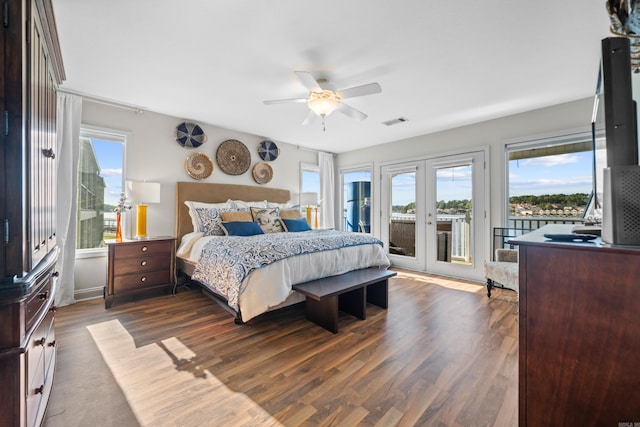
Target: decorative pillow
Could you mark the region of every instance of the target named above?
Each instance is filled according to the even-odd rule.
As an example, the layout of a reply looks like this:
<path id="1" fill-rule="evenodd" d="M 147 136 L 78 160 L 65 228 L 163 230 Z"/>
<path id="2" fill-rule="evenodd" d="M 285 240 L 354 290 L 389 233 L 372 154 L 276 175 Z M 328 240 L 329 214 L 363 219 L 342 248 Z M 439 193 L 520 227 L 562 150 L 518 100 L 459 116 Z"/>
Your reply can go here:
<path id="1" fill-rule="evenodd" d="M 251 212 L 248 210 L 239 210 L 241 211 L 221 212 L 221 218 L 223 222 L 238 221 L 248 222 L 252 222 L 253 220 Z"/>
<path id="2" fill-rule="evenodd" d="M 279 217 L 282 219 L 294 219 L 303 218 L 299 209 L 285 209 L 287 210 L 280 209 L 279 212 Z"/>
<path id="3" fill-rule="evenodd" d="M 249 208 L 254 207 L 264 208 L 268 207 L 266 201 L 251 201 L 233 200 L 229 200 L 233 207 L 237 209 L 237 210 L 246 209 L 248 210 Z"/>
<path id="4" fill-rule="evenodd" d="M 250 221 L 231 221 L 227 222 L 222 222 L 221 226 L 226 236 L 250 236 L 260 234 L 264 234 L 263 230 L 256 222 Z"/>
<path id="5" fill-rule="evenodd" d="M 283 203 L 271 202 L 267 201 L 267 207 L 277 207 L 281 209 L 293 209 L 297 207 L 295 204 L 290 201 L 285 202 L 287 203 Z"/>
<path id="6" fill-rule="evenodd" d="M 282 218 L 280 219 L 286 232 L 299 232 L 312 230 L 311 229 L 305 218 L 293 219 L 286 219 Z"/>
<path id="7" fill-rule="evenodd" d="M 184 203 L 188 208 L 189 214 L 191 218 L 193 227 L 195 232 L 203 232 L 198 213 L 196 211 L 197 208 L 209 209 L 210 208 L 223 209 L 232 207 L 229 199 L 227 202 L 221 203 L 210 203 L 191 201 L 185 201 Z"/>
<path id="8" fill-rule="evenodd" d="M 224 232 L 221 227 L 222 220 L 220 216 L 221 212 L 228 212 L 235 211 L 235 209 L 229 208 L 220 209 L 216 208 L 196 208 L 195 210 L 199 219 L 200 225 L 205 236 L 225 236 Z"/>
<path id="9" fill-rule="evenodd" d="M 251 213 L 254 221 L 259 224 L 259 225 L 265 233 L 269 233 L 284 232 L 282 225 L 279 220 L 279 208 L 261 208 L 251 207 Z"/>

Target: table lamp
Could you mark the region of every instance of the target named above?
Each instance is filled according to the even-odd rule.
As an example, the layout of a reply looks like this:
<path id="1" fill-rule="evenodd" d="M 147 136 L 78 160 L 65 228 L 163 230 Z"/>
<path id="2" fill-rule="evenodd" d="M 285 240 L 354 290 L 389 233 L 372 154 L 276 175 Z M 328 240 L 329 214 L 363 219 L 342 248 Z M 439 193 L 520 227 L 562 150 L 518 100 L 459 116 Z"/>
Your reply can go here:
<path id="1" fill-rule="evenodd" d="M 304 192 L 300 194 L 300 205 L 306 207 L 306 219 L 309 226 L 312 226 L 311 215 L 312 217 L 312 208 L 317 206 L 318 200 L 318 194 L 314 192 Z"/>
<path id="2" fill-rule="evenodd" d="M 147 239 L 147 203 L 159 203 L 160 199 L 161 187 L 160 183 L 133 181 L 126 181 L 127 191 L 130 199 L 136 203 L 136 239 Z"/>

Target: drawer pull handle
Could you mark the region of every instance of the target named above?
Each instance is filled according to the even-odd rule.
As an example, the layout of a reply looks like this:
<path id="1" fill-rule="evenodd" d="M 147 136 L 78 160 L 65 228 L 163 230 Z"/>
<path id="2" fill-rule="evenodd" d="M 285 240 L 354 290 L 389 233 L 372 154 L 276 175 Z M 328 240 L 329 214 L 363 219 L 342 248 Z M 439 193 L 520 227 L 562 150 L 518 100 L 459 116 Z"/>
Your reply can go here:
<path id="1" fill-rule="evenodd" d="M 48 343 L 48 346 L 50 347 L 54 347 L 56 346 L 56 342 L 54 339 L 52 342 Z"/>
<path id="2" fill-rule="evenodd" d="M 145 260 L 144 260 L 140 262 L 141 266 L 145 266 L 147 265 L 147 261 Z"/>
<path id="3" fill-rule="evenodd" d="M 49 291 L 45 291 L 45 292 L 39 294 L 38 296 L 41 300 L 45 300 L 49 298 L 48 297 Z"/>
<path id="4" fill-rule="evenodd" d="M 140 280 L 142 281 L 140 282 L 145 282 L 147 280 L 146 276 L 142 276 Z"/>
<path id="5" fill-rule="evenodd" d="M 51 273 L 51 276 L 54 277 L 59 277 L 60 273 L 57 271 L 55 271 Z"/>
<path id="6" fill-rule="evenodd" d="M 42 339 L 36 340 L 35 340 L 34 344 L 37 346 L 44 346 L 45 342 L 46 342 L 46 338 L 44 337 L 40 338 Z"/>
<path id="7" fill-rule="evenodd" d="M 35 389 L 35 394 L 42 394 L 44 391 L 44 385 L 41 385 L 41 386 Z"/>
<path id="8" fill-rule="evenodd" d="M 142 252 L 146 252 L 148 249 L 148 247 L 146 246 L 142 246 L 141 250 Z"/>

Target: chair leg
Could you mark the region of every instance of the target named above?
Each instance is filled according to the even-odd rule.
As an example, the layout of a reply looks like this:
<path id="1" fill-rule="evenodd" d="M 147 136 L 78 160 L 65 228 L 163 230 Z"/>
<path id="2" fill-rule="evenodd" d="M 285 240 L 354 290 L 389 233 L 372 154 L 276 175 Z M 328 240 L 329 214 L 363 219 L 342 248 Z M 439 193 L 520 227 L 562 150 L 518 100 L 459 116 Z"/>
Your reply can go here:
<path id="1" fill-rule="evenodd" d="M 491 279 L 487 279 L 487 297 L 491 298 L 491 291 L 493 287 L 493 280 Z"/>

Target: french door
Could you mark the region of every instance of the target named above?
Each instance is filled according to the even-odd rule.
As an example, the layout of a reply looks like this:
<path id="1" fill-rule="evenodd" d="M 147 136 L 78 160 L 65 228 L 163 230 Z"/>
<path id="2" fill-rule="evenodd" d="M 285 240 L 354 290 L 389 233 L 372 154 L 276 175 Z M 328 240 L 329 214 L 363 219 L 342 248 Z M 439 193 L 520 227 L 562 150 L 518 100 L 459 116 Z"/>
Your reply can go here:
<path id="1" fill-rule="evenodd" d="M 382 224 L 381 235 L 393 264 L 402 267 L 475 280 L 482 280 L 488 229 L 485 211 L 485 191 L 486 173 L 484 165 L 484 150 L 457 155 L 447 156 L 383 166 L 382 171 Z"/>

